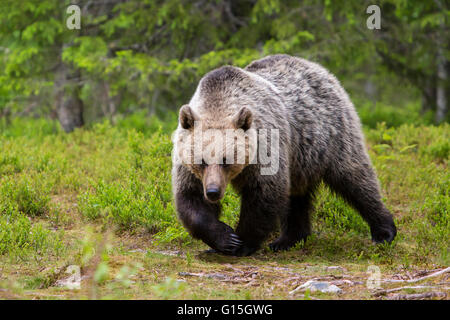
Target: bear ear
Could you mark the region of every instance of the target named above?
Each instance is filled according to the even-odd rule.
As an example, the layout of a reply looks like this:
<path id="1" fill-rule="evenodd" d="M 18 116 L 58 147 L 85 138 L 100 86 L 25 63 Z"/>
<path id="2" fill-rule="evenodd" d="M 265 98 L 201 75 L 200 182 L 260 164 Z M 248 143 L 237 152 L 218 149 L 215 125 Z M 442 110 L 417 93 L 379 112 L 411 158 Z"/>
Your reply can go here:
<path id="1" fill-rule="evenodd" d="M 197 119 L 198 118 L 190 107 L 189 105 L 183 105 L 180 110 L 179 115 L 179 121 L 181 125 L 181 127 L 185 129 L 189 129 L 193 127 L 194 123 Z"/>
<path id="2" fill-rule="evenodd" d="M 236 114 L 233 118 L 233 122 L 236 129 L 243 129 L 244 131 L 248 130 L 251 126 L 253 118 L 252 113 L 247 107 L 242 107 Z"/>

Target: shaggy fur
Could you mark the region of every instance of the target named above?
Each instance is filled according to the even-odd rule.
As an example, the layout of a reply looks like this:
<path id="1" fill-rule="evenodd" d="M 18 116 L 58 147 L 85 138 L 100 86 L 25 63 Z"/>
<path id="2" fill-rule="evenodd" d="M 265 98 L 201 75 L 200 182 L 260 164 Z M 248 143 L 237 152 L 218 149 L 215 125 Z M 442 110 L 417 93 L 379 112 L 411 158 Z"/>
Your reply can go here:
<path id="1" fill-rule="evenodd" d="M 344 198 L 356 209 L 370 226 L 373 241 L 377 243 L 393 240 L 396 234 L 393 218 L 381 200 L 378 182 L 365 147 L 359 119 L 348 96 L 336 78 L 321 66 L 306 60 L 286 55 L 274 55 L 255 61 L 244 69 L 228 66 L 211 71 L 202 78 L 196 91 L 189 104 L 192 117 L 201 122 L 204 128 L 226 129 L 232 127 L 236 116 L 243 106 L 251 111 L 251 117 L 246 124 L 255 129 L 280 129 L 280 159 L 278 172 L 274 175 L 260 175 L 260 164 L 243 165 L 229 181 L 241 197 L 240 219 L 235 231 L 227 225 L 219 221 L 220 204 L 208 201 L 205 196 L 201 178 L 192 167 L 176 164 L 173 168 L 173 190 L 178 216 L 192 236 L 202 240 L 212 248 L 222 253 L 239 256 L 253 254 L 280 221 L 281 236 L 270 245 L 273 250 L 288 249 L 298 241 L 306 239 L 311 232 L 310 221 L 313 194 L 319 182 L 323 181 Z M 174 144 L 176 150 L 178 138 L 191 132 L 188 124 L 182 124 L 181 120 L 174 137 Z"/>

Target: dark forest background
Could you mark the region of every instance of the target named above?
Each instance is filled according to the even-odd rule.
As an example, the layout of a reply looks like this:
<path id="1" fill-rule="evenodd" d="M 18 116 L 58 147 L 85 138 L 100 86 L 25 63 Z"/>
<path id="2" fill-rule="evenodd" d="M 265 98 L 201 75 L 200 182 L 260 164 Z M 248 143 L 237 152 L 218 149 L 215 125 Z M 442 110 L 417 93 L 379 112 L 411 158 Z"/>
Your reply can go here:
<path id="1" fill-rule="evenodd" d="M 5 126 L 15 118 L 25 116 L 58 119 L 66 132 L 107 117 L 113 124 L 132 114 L 136 121 L 156 117 L 167 122 L 176 119 L 176 110 L 189 99 L 202 75 L 214 68 L 227 64 L 243 67 L 253 60 L 273 53 L 285 53 L 303 57 L 322 64 L 337 76 L 349 92 L 364 123 L 372 127 L 382 121 L 394 126 L 405 122 L 433 124 L 448 121 L 449 80 L 449 5 L 448 1 L 397 0 L 369 1 L 338 1 L 218 0 L 214 1 L 160 0 L 39 0 L 10 1 L 0 0 L 0 123 Z M 370 4 L 377 4 L 381 9 L 381 29 L 369 30 L 365 22 L 372 15 L 365 11 Z M 81 10 L 81 29 L 67 29 L 66 22 L 71 15 L 65 11 L 70 4 L 77 4 Z"/>

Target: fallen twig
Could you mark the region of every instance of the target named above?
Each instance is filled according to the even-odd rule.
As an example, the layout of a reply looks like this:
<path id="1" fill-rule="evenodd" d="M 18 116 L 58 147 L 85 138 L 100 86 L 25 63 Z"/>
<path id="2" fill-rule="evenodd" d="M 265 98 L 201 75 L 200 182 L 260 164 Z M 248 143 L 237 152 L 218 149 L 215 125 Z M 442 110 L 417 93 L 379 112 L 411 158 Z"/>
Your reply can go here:
<path id="1" fill-rule="evenodd" d="M 239 269 L 234 267 L 230 264 L 225 264 L 225 266 L 231 269 L 236 272 L 238 272 L 242 274 L 246 273 L 245 272 Z"/>
<path id="2" fill-rule="evenodd" d="M 445 298 L 446 297 L 446 293 L 442 292 L 426 292 L 428 293 L 412 294 L 400 294 L 392 295 L 394 296 L 387 298 L 390 300 L 419 300 L 432 298 L 437 297 Z"/>
<path id="3" fill-rule="evenodd" d="M 421 281 L 429 278 L 434 277 L 450 272 L 450 267 L 447 268 L 426 276 L 414 279 L 405 280 L 393 279 L 384 279 L 381 281 L 386 282 L 399 283 L 401 282 L 412 283 Z"/>
<path id="4" fill-rule="evenodd" d="M 450 287 L 446 287 L 442 288 L 435 286 L 404 286 L 402 287 L 390 289 L 379 290 L 372 294 L 374 296 L 378 296 L 385 295 L 388 293 L 389 293 L 406 289 L 435 289 L 437 288 L 446 290 L 450 290 Z"/>
<path id="5" fill-rule="evenodd" d="M 415 276 L 418 277 L 427 275 L 431 273 L 440 271 L 442 269 L 433 269 L 431 270 L 423 270 L 416 273 Z"/>
<path id="6" fill-rule="evenodd" d="M 199 273 L 181 272 L 177 273 L 181 276 L 201 277 L 217 279 L 223 280 L 221 279 L 227 279 L 228 277 L 226 275 L 218 273 L 211 274 Z"/>
<path id="7" fill-rule="evenodd" d="M 178 275 L 180 276 L 187 277 L 185 276 L 192 277 L 199 277 L 203 278 L 216 279 L 223 282 L 239 283 L 244 282 L 250 282 L 254 279 L 254 275 L 258 274 L 257 273 L 253 273 L 248 277 L 241 277 L 233 275 L 229 275 L 218 273 L 210 273 L 212 274 L 201 273 L 179 272 Z"/>

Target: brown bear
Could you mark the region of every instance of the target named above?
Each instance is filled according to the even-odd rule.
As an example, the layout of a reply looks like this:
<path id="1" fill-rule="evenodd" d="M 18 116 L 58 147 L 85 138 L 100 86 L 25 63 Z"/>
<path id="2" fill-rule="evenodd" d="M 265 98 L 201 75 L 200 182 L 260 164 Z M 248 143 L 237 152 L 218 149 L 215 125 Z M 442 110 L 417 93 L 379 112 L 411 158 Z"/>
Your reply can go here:
<path id="1" fill-rule="evenodd" d="M 179 218 L 192 236 L 203 241 L 217 252 L 230 255 L 244 256 L 254 253 L 279 223 L 281 230 L 279 238 L 270 244 L 271 250 L 286 250 L 311 234 L 310 217 L 313 195 L 319 183 L 323 181 L 358 211 L 370 227 L 373 241 L 377 243 L 391 242 L 396 235 L 396 228 L 392 216 L 381 200 L 379 185 L 365 146 L 360 121 L 352 103 L 337 79 L 321 66 L 303 59 L 286 55 L 274 55 L 253 62 L 243 69 L 231 66 L 225 66 L 209 72 L 200 81 L 195 93 L 189 103 L 180 109 L 179 125 L 173 137 L 174 146 L 172 175 L 174 199 Z M 219 220 L 221 210 L 220 201 L 229 182 L 241 197 L 240 219 L 235 230 Z M 228 130 L 236 132 L 233 139 L 216 138 Z M 264 155 L 269 156 L 273 170 L 263 171 L 269 164 L 261 161 Z M 196 132 L 200 134 L 212 131 L 206 139 L 195 139 Z M 261 141 L 266 141 L 277 148 L 264 146 L 265 152 L 259 152 L 262 147 Z M 233 143 L 244 148 L 244 156 L 239 155 Z M 262 140 L 259 136 L 263 130 L 268 130 Z M 268 134 L 271 129 L 276 135 Z"/>

